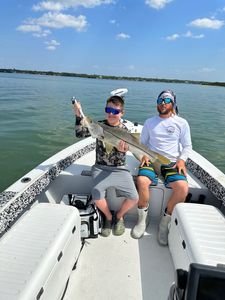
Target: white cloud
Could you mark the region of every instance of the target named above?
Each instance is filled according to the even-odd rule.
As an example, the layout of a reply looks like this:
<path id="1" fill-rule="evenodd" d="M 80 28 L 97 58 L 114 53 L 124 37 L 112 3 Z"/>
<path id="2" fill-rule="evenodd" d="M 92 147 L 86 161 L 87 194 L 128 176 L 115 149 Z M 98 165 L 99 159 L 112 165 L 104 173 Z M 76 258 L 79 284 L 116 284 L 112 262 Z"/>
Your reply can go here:
<path id="1" fill-rule="evenodd" d="M 35 11 L 51 10 L 55 11 L 59 11 L 64 10 L 70 8 L 75 8 L 81 6 L 85 7 L 86 8 L 92 8 L 96 6 L 99 6 L 103 4 L 111 4 L 115 2 L 114 0 L 62 0 L 60 1 L 43 1 L 33 6 L 32 9 Z"/>
<path id="2" fill-rule="evenodd" d="M 215 68 L 204 67 L 198 70 L 198 71 L 202 73 L 210 73 L 215 71 Z"/>
<path id="3" fill-rule="evenodd" d="M 117 40 L 123 40 L 131 38 L 130 37 L 130 35 L 123 33 L 119 33 L 121 34 L 117 34 L 116 37 Z"/>
<path id="4" fill-rule="evenodd" d="M 200 39 L 204 38 L 204 34 L 195 35 L 190 31 L 188 31 L 184 34 L 178 34 L 176 33 L 166 37 L 167 40 L 172 41 L 176 40 L 183 37 L 188 38 L 196 39 Z"/>
<path id="5" fill-rule="evenodd" d="M 119 27 L 119 22 L 118 24 L 117 20 L 113 19 L 108 22 L 114 26 Z"/>
<path id="6" fill-rule="evenodd" d="M 63 10 L 65 7 L 62 3 L 49 1 L 43 1 L 45 2 L 41 2 L 35 5 L 33 5 L 32 9 L 35 11 L 45 10 L 49 10 L 58 11 Z"/>
<path id="7" fill-rule="evenodd" d="M 47 45 L 59 46 L 60 44 L 60 43 L 53 39 L 53 40 L 45 42 Z"/>
<path id="8" fill-rule="evenodd" d="M 82 15 L 81 15 L 77 17 L 71 15 L 54 12 L 55 13 L 49 12 L 44 14 L 39 18 L 35 19 L 31 19 L 29 20 L 30 24 L 34 24 L 45 27 L 54 28 L 61 28 L 70 27 L 75 29 L 78 31 L 82 31 L 86 29 L 87 25 L 86 17 Z"/>
<path id="9" fill-rule="evenodd" d="M 195 35 L 190 31 L 189 31 L 183 35 L 184 37 L 196 39 L 200 39 L 204 38 L 204 34 Z"/>
<path id="10" fill-rule="evenodd" d="M 33 32 L 32 36 L 40 38 L 41 37 L 45 37 L 49 35 L 50 33 L 51 35 L 51 31 L 47 29 L 45 30 L 42 29 L 41 26 L 34 24 L 23 24 L 25 25 L 21 25 L 17 27 L 17 30 L 25 33 L 29 32 Z"/>
<path id="11" fill-rule="evenodd" d="M 178 34 L 172 34 L 174 35 L 167 36 L 166 39 L 172 41 L 177 39 L 181 36 Z"/>
<path id="12" fill-rule="evenodd" d="M 42 31 L 38 33 L 34 33 L 33 36 L 36 37 L 41 38 L 42 37 L 46 37 L 51 34 L 51 31 L 47 29 L 48 30 L 42 30 Z"/>
<path id="13" fill-rule="evenodd" d="M 82 31 L 86 30 L 88 24 L 87 23 L 86 16 L 82 15 L 76 16 L 78 17 L 72 15 L 60 13 L 61 10 L 66 9 L 72 7 L 82 6 L 86 8 L 90 8 L 104 4 L 108 4 L 115 3 L 115 0 L 68 0 L 48 1 L 49 0 L 40 2 L 32 7 L 33 11 L 47 10 L 49 11 L 38 18 L 31 18 L 24 22 L 25 24 L 17 27 L 17 30 L 24 32 L 35 32 L 34 36 L 39 37 L 46 36 L 52 32 L 45 30 L 44 31 L 41 27 L 57 28 L 61 28 L 68 27 L 74 28 L 78 31 Z"/>
<path id="14" fill-rule="evenodd" d="M 46 41 L 45 44 L 47 45 L 46 49 L 51 51 L 55 51 L 58 45 L 59 47 L 60 43 L 53 39 L 54 40 L 48 41 Z"/>
<path id="15" fill-rule="evenodd" d="M 201 39 L 205 37 L 205 35 L 204 34 L 201 34 L 197 35 L 193 35 L 192 38 L 197 39 Z"/>
<path id="16" fill-rule="evenodd" d="M 164 8 L 167 4 L 173 1 L 174 0 L 146 0 L 145 3 L 146 4 L 151 7 L 155 9 L 160 9 Z"/>
<path id="17" fill-rule="evenodd" d="M 26 32 L 41 32 L 42 29 L 41 28 L 39 25 L 25 24 L 23 25 L 21 25 L 17 27 L 18 32 L 19 31 Z"/>
<path id="18" fill-rule="evenodd" d="M 197 19 L 192 21 L 189 25 L 192 26 L 202 28 L 219 29 L 224 25 L 224 21 L 219 20 L 215 19 L 203 18 L 201 19 Z"/>
<path id="19" fill-rule="evenodd" d="M 50 45 L 45 48 L 50 51 L 55 51 L 56 50 L 56 46 L 52 45 Z"/>
<path id="20" fill-rule="evenodd" d="M 21 25 L 16 28 L 16 30 L 26 33 L 30 32 L 33 37 L 40 38 L 45 38 L 52 33 L 50 30 L 51 28 L 56 29 L 68 28 L 72 28 L 79 32 L 87 30 L 88 24 L 86 16 L 82 15 L 76 16 L 68 14 L 61 13 L 60 11 L 70 8 L 75 8 L 79 6 L 82 6 L 86 8 L 91 8 L 105 4 L 114 4 L 116 0 L 55 0 L 49 1 L 47 0 L 39 2 L 31 8 L 35 11 L 48 11 L 41 16 L 37 18 L 30 18 L 24 21 Z M 52 43 L 47 45 L 47 50 L 55 50 L 58 45 Z M 120 36 L 121 39 L 125 39 L 130 37 L 128 35 Z M 111 24 L 116 24 L 116 20 L 111 20 Z"/>

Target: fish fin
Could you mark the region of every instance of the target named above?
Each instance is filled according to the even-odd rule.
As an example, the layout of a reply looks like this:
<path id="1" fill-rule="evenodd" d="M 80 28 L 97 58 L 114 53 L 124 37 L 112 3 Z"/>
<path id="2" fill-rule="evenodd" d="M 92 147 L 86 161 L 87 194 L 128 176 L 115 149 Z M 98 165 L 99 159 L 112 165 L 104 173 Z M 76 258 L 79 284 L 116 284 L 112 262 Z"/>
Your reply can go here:
<path id="1" fill-rule="evenodd" d="M 163 165 L 167 165 L 171 163 L 171 161 L 167 158 L 161 155 L 158 155 L 160 156 L 156 159 L 155 160 L 153 163 L 153 166 L 155 171 L 159 176 L 161 173 L 161 166 Z"/>
<path id="2" fill-rule="evenodd" d="M 166 157 L 162 155 L 158 154 L 157 155 L 157 160 L 162 164 L 160 165 L 165 164 L 166 164 L 166 165 L 171 163 L 171 161 Z"/>
<path id="3" fill-rule="evenodd" d="M 137 142 L 140 142 L 140 133 L 134 132 L 136 133 L 130 133 Z"/>
<path id="4" fill-rule="evenodd" d="M 88 125 L 88 124 L 85 119 L 86 118 L 82 118 L 80 122 L 80 124 L 82 127 L 86 127 L 87 129 Z"/>
<path id="5" fill-rule="evenodd" d="M 111 153 L 111 152 L 113 148 L 113 146 L 111 144 L 107 143 L 104 142 L 104 144 L 107 154 Z"/>
<path id="6" fill-rule="evenodd" d="M 152 162 L 154 170 L 157 174 L 159 177 L 161 174 L 161 165 L 162 165 L 160 161 L 156 160 L 153 164 Z"/>

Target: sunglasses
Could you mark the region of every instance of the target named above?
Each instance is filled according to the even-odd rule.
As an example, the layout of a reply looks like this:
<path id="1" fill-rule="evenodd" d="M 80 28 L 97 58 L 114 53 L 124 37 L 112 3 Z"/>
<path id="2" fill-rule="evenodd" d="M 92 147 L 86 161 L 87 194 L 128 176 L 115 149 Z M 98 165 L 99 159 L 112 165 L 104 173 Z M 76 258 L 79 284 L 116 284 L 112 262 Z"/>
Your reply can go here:
<path id="1" fill-rule="evenodd" d="M 116 109 L 111 107 L 105 107 L 105 112 L 109 114 L 110 113 L 114 114 L 112 115 L 116 115 L 122 112 L 121 111 L 120 109 Z"/>
<path id="2" fill-rule="evenodd" d="M 165 99 L 161 98 L 158 98 L 157 101 L 158 106 L 159 105 L 163 103 L 164 102 L 166 104 L 168 104 L 172 102 L 173 101 L 169 98 L 163 98 Z"/>

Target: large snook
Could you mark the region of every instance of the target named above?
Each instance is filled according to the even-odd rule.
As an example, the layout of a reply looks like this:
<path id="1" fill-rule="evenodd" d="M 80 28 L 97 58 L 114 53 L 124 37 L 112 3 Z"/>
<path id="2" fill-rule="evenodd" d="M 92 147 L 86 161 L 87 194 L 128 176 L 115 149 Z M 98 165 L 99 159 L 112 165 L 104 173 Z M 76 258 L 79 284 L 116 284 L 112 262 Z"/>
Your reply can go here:
<path id="1" fill-rule="evenodd" d="M 132 152 L 135 157 L 141 161 L 141 159 L 145 154 L 149 158 L 152 163 L 157 174 L 160 174 L 161 166 L 163 164 L 168 164 L 172 162 L 169 159 L 155 152 L 150 150 L 145 146 L 140 143 L 138 138 L 124 129 L 116 127 L 112 127 L 105 124 L 92 121 L 89 117 L 84 117 L 83 121 L 83 125 L 87 126 L 92 137 L 97 138 L 102 141 L 106 144 L 109 144 L 117 148 L 120 140 L 125 141 L 129 147 L 129 151 Z"/>

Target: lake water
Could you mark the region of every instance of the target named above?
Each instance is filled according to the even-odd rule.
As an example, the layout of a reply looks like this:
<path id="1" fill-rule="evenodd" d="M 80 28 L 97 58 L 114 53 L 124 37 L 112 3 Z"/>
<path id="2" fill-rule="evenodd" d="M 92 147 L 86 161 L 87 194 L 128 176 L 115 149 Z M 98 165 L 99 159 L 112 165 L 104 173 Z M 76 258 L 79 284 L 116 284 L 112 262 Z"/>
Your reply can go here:
<path id="1" fill-rule="evenodd" d="M 70 100 L 73 95 L 81 100 L 84 112 L 96 120 L 104 118 L 103 110 L 106 100 L 110 95 L 110 91 L 117 88 L 126 87 L 129 91 L 126 97 L 126 118 L 143 124 L 145 119 L 156 114 L 156 97 L 164 88 L 169 88 L 176 92 L 180 116 L 184 117 L 190 124 L 192 136 L 193 148 L 214 164 L 225 173 L 225 104 L 225 88 L 198 85 L 127 81 L 76 78 L 22 74 L 12 74 L 0 73 L 0 193 L 19 178 L 53 154 L 77 141 L 74 135 L 74 117 Z"/>

